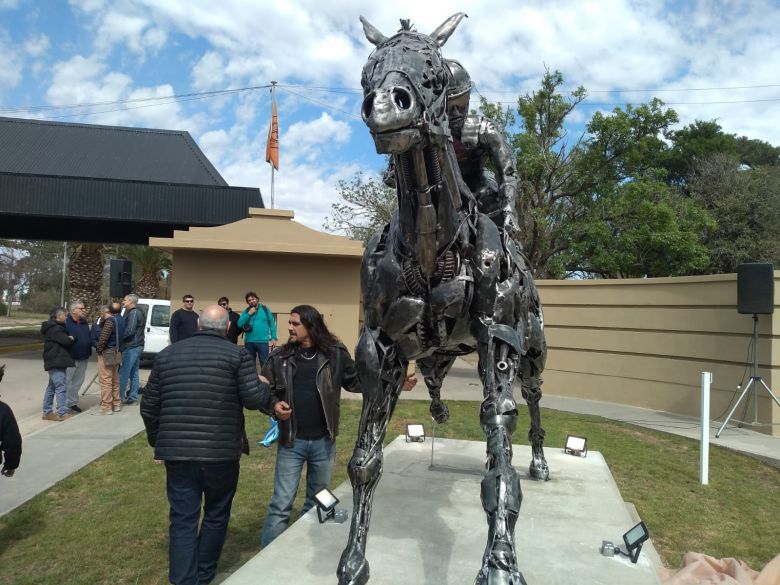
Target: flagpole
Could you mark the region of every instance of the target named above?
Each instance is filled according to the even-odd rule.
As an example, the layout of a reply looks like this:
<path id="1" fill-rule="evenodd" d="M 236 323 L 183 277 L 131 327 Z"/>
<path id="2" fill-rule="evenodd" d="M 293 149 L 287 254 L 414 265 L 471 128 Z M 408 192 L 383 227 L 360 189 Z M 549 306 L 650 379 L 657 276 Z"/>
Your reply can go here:
<path id="1" fill-rule="evenodd" d="M 271 209 L 275 209 L 274 198 L 274 179 L 275 169 L 273 163 L 271 166 Z M 277 83 L 276 81 L 271 81 L 271 87 L 272 103 L 275 99 L 275 87 Z"/>

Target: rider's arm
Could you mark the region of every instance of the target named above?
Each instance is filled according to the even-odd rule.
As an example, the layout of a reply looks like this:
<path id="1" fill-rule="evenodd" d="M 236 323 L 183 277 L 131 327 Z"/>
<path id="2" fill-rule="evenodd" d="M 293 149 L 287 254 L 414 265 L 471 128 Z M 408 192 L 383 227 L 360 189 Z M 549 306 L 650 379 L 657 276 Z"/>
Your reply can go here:
<path id="1" fill-rule="evenodd" d="M 503 131 L 491 119 L 483 118 L 480 123 L 479 134 L 479 142 L 485 149 L 495 168 L 501 200 L 501 206 L 504 217 L 504 222 L 516 222 L 516 203 L 518 184 L 515 153 L 510 146 Z"/>

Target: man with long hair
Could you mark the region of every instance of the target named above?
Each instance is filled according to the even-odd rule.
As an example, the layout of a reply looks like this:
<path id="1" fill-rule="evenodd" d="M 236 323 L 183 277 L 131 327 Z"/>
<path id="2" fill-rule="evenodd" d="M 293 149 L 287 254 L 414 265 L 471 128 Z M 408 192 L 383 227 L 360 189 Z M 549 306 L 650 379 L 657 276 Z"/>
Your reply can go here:
<path id="1" fill-rule="evenodd" d="M 262 535 L 262 546 L 267 546 L 288 527 L 291 513 L 305 462 L 307 466 L 306 481 L 306 498 L 301 511 L 302 516 L 314 506 L 314 495 L 330 484 L 335 460 L 335 441 L 339 428 L 340 397 L 341 387 L 351 392 L 361 392 L 354 362 L 347 349 L 328 329 L 320 312 L 310 305 L 298 305 L 291 310 L 288 325 L 289 341 L 271 353 L 262 370 L 263 376 L 268 379 L 271 390 L 271 404 L 275 417 L 279 422 L 279 441 L 275 472 L 274 489 Z M 406 382 L 405 389 L 411 389 L 417 381 L 412 375 Z"/>

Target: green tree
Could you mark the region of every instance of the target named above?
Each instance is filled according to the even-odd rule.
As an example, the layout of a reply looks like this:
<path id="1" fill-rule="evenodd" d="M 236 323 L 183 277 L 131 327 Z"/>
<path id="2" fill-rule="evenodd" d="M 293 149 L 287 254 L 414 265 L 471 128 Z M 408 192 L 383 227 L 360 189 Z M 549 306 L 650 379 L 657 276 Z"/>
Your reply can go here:
<path id="1" fill-rule="evenodd" d="M 129 259 L 133 264 L 133 290 L 140 298 L 160 298 L 160 283 L 162 272 L 172 268 L 172 259 L 170 254 L 164 251 L 144 245 L 121 245 L 112 250 L 114 256 Z"/>
<path id="2" fill-rule="evenodd" d="M 597 204 L 591 207 L 587 216 L 579 225 L 584 230 L 577 234 L 571 249 L 572 256 L 579 259 L 580 269 L 586 274 L 609 278 L 624 278 L 649 276 L 676 276 L 702 272 L 709 264 L 709 251 L 702 241 L 702 235 L 714 231 L 715 223 L 703 209 L 690 199 L 681 197 L 663 182 L 646 178 L 618 184 L 612 192 L 602 194 Z"/>
<path id="3" fill-rule="evenodd" d="M 706 239 L 710 260 L 707 271 L 717 273 L 734 273 L 738 264 L 745 262 L 770 261 L 780 266 L 780 165 L 747 168 L 734 153 L 714 153 L 698 161 L 688 179 L 688 187 L 692 199 L 706 208 L 715 220 L 717 227 Z"/>
<path id="4" fill-rule="evenodd" d="M 635 273 L 638 269 L 635 261 L 618 267 L 620 257 L 602 260 L 600 267 L 585 253 L 590 249 L 584 240 L 596 233 L 607 234 L 612 231 L 620 208 L 615 198 L 638 190 L 617 188 L 622 183 L 657 175 L 655 160 L 660 158 L 665 148 L 662 138 L 677 121 L 677 114 L 657 100 L 641 105 L 615 109 L 610 113 L 596 112 L 581 135 L 572 140 L 566 131 L 567 117 L 588 96 L 582 86 L 565 96 L 560 91 L 564 78 L 558 71 L 545 73 L 538 90 L 519 98 L 516 111 L 520 127 L 515 133 L 510 128 L 515 114 L 504 113 L 483 100 L 481 110 L 490 117 L 497 117 L 508 129 L 508 136 L 517 156 L 517 167 L 520 184 L 517 207 L 521 228 L 521 243 L 537 276 L 558 278 L 574 273 L 585 273 L 618 275 Z M 694 265 L 699 249 L 687 249 Z M 686 251 L 676 250 L 677 255 Z"/>
<path id="5" fill-rule="evenodd" d="M 0 240 L 0 249 L 2 253 L 0 260 L 0 282 L 6 293 L 11 289 L 10 296 L 21 301 L 22 309 L 34 312 L 47 312 L 53 307 L 59 304 L 61 299 L 63 242 L 28 240 Z"/>
<path id="6" fill-rule="evenodd" d="M 389 222 L 398 205 L 395 190 L 384 185 L 371 177 L 365 178 L 363 174 L 358 172 L 348 181 L 340 180 L 337 188 L 342 201 L 332 204 L 331 213 L 326 219 L 324 224 L 325 230 L 343 233 L 352 239 L 367 242 L 376 231 Z"/>

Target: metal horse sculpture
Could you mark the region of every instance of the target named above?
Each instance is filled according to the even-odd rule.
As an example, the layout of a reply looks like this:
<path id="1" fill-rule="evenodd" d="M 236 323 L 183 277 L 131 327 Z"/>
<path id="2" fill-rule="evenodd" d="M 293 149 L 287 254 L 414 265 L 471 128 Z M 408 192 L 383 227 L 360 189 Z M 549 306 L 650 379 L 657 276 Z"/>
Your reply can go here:
<path id="1" fill-rule="evenodd" d="M 516 562 L 514 529 L 522 498 L 518 476 L 512 465 L 511 437 L 518 417 L 512 388 L 516 375 L 520 376 L 522 392 L 530 410 L 532 455 L 529 474 L 536 479 L 548 479 L 548 471 L 542 448 L 543 436 L 539 415 L 540 375 L 546 356 L 541 306 L 529 269 L 514 241 L 485 214 L 461 176 L 446 113 L 447 89 L 451 74 L 439 51 L 465 15 L 461 13 L 452 16 L 429 36 L 412 31 L 408 21 L 401 20 L 403 29 L 388 39 L 361 17 L 367 39 L 376 46 L 362 72 L 364 99 L 362 115 L 371 132 L 378 152 L 393 155 L 399 209 L 390 223 L 367 244 L 361 272 L 365 325 L 356 349 L 356 362 L 364 394 L 359 434 L 348 469 L 355 496 L 349 541 L 338 566 L 339 585 L 362 585 L 369 580 L 369 567 L 365 554 L 373 496 L 383 465 L 383 440 L 406 375 L 408 360 L 416 360 L 431 395 L 431 415 L 440 423 L 447 419 L 448 411 L 440 396 L 442 381 L 457 356 L 477 351 L 484 395 L 479 418 L 487 439 L 487 470 L 481 485 L 481 498 L 488 520 L 488 540 L 476 584 L 513 585 L 524 583 Z"/>

